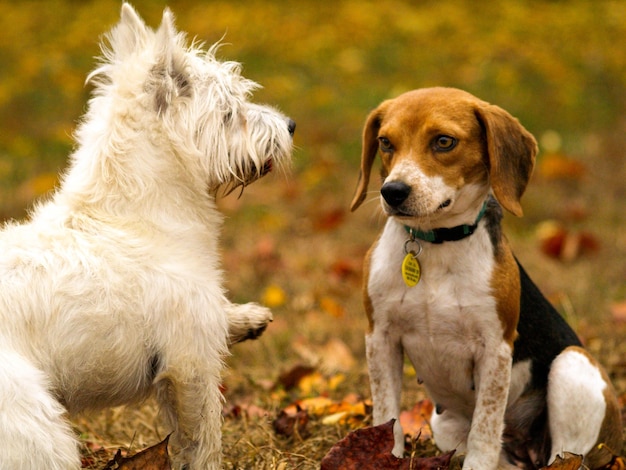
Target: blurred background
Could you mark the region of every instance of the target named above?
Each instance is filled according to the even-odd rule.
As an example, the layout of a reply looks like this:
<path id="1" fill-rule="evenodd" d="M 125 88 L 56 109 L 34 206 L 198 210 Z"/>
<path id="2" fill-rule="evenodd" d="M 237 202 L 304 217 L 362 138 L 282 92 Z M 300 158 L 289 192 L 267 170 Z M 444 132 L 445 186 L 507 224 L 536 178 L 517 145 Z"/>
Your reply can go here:
<path id="1" fill-rule="evenodd" d="M 218 57 L 243 63 L 245 76 L 263 85 L 253 100 L 275 105 L 297 122 L 293 168 L 286 174 L 272 174 L 248 188 L 242 195 L 233 194 L 219 201 L 227 217 L 224 236 L 224 265 L 234 301 L 261 301 L 275 309 L 275 321 L 261 341 L 238 346 L 231 362 L 245 361 L 252 381 L 296 362 L 327 363 L 328 369 L 364 368 L 363 335 L 365 324 L 360 295 L 361 260 L 383 222 L 376 200 L 376 178 L 372 181 L 369 201 L 352 215 L 348 209 L 358 172 L 361 128 L 368 112 L 383 100 L 414 88 L 442 85 L 462 88 L 511 112 L 538 138 L 541 150 L 533 179 L 523 201 L 525 218 L 505 217 L 505 225 L 518 256 L 540 287 L 608 366 L 615 380 L 622 380 L 626 358 L 619 349 L 626 307 L 626 0 L 495 0 L 491 2 L 368 0 L 230 1 L 173 0 L 167 3 L 176 15 L 178 28 L 208 45 L 221 40 Z M 83 84 L 99 53 L 98 40 L 119 18 L 120 1 L 1 1 L 0 6 L 0 219 L 23 218 L 29 205 L 54 187 L 72 149 L 72 133 L 85 108 L 91 88 Z M 165 1 L 136 0 L 132 3 L 150 26 L 158 27 Z"/>

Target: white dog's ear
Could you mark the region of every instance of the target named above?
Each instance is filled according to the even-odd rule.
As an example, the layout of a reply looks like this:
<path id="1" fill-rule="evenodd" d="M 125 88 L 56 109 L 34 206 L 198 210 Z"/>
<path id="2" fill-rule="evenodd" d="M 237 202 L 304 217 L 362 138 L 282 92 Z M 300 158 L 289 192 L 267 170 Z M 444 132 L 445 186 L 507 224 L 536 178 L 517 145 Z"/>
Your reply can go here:
<path id="1" fill-rule="evenodd" d="M 110 39 L 111 47 L 115 56 L 119 61 L 124 59 L 140 48 L 144 48 L 148 33 L 147 27 L 141 18 L 130 4 L 124 3 L 121 10 L 121 19 L 115 29 L 111 32 Z"/>
<path id="2" fill-rule="evenodd" d="M 113 80 L 113 71 L 116 65 L 123 62 L 127 59 L 136 51 L 141 49 L 145 49 L 150 32 L 143 21 L 129 3 L 123 3 L 121 10 L 121 18 L 119 22 L 110 32 L 105 35 L 106 41 L 102 41 L 101 48 L 103 56 L 102 62 L 99 67 L 94 70 L 87 76 L 86 83 L 107 83 Z"/>
<path id="3" fill-rule="evenodd" d="M 163 14 L 162 21 L 156 33 L 157 62 L 151 72 L 151 79 L 152 89 L 155 95 L 155 104 L 157 112 L 161 114 L 169 107 L 174 99 L 179 96 L 189 96 L 191 92 L 188 78 L 185 68 L 185 56 L 183 48 L 180 44 L 180 39 L 175 27 L 173 15 L 167 7 Z"/>

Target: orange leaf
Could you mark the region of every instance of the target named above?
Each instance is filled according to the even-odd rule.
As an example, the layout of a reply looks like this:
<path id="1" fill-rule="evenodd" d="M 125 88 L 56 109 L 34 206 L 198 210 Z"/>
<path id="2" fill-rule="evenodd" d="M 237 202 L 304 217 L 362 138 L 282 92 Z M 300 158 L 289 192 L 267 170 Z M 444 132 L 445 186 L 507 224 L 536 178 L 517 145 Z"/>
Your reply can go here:
<path id="1" fill-rule="evenodd" d="M 413 408 L 409 411 L 405 411 L 401 412 L 399 419 L 403 429 L 404 433 L 413 438 L 417 438 L 419 435 L 419 440 L 424 441 L 432 439 L 432 432 L 430 426 L 430 419 L 434 407 L 432 402 L 428 399 L 424 399 L 415 404 Z"/>
<path id="2" fill-rule="evenodd" d="M 610 309 L 611 315 L 614 321 L 620 323 L 626 323 L 626 301 L 622 301 L 620 302 L 615 302 L 610 305 Z"/>
<path id="3" fill-rule="evenodd" d="M 539 163 L 539 173 L 547 179 L 556 179 L 577 180 L 582 178 L 585 174 L 587 170 L 584 164 L 580 162 L 559 153 L 552 153 L 544 156 Z"/>
<path id="4" fill-rule="evenodd" d="M 345 314 L 345 310 L 341 304 L 340 304 L 331 297 L 325 296 L 320 299 L 320 306 L 322 310 L 336 318 L 342 318 Z"/>
<path id="5" fill-rule="evenodd" d="M 296 401 L 296 403 L 285 408 L 285 411 L 289 414 L 293 414 L 292 408 L 295 406 L 297 411 L 299 409 L 307 411 L 311 415 L 320 416 L 326 413 L 329 408 L 333 405 L 333 401 L 327 397 L 320 396 L 316 397 L 308 398 Z"/>

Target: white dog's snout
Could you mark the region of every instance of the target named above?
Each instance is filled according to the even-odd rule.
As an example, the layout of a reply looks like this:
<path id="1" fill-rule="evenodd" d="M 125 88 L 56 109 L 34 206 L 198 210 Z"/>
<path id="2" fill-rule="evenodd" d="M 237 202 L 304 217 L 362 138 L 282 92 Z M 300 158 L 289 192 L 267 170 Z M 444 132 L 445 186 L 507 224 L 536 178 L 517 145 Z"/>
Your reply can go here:
<path id="1" fill-rule="evenodd" d="M 289 133 L 292 137 L 294 136 L 296 128 L 296 122 L 290 118 L 287 118 L 287 125 Z"/>

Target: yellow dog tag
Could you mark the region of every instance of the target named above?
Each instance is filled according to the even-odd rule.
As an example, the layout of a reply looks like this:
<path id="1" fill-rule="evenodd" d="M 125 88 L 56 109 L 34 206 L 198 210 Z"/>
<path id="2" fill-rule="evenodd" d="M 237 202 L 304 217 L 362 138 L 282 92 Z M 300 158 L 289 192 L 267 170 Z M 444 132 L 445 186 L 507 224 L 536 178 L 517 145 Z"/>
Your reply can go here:
<path id="1" fill-rule="evenodd" d="M 402 276 L 405 283 L 408 287 L 412 287 L 416 285 L 419 281 L 421 277 L 421 268 L 419 262 L 418 263 L 416 252 L 411 251 L 406 254 L 403 260 L 402 265 Z"/>

